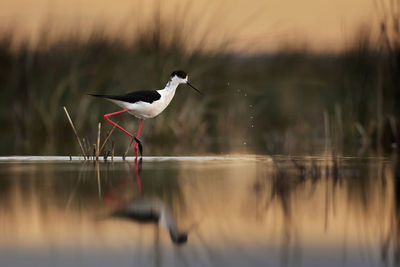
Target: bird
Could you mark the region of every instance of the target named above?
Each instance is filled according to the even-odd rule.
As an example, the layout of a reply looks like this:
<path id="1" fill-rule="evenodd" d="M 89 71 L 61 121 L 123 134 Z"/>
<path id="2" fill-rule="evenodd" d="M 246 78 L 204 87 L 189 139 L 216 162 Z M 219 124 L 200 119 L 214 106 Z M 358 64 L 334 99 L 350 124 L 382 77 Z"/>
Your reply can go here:
<path id="1" fill-rule="evenodd" d="M 192 85 L 188 80 L 188 75 L 185 71 L 177 70 L 172 72 L 166 86 L 160 90 L 144 90 L 131 92 L 126 94 L 116 95 L 88 94 L 91 96 L 103 98 L 112 102 L 122 108 L 122 110 L 104 115 L 104 119 L 108 122 L 121 130 L 136 141 L 134 147 L 137 158 L 138 154 L 137 151 L 139 145 L 139 152 L 142 157 L 143 149 L 141 140 L 139 139 L 143 121 L 144 120 L 156 117 L 165 110 L 172 100 L 175 94 L 177 87 L 181 84 L 186 84 L 203 96 L 203 93 Z M 135 136 L 110 119 L 110 117 L 127 112 L 140 120 L 137 135 Z"/>

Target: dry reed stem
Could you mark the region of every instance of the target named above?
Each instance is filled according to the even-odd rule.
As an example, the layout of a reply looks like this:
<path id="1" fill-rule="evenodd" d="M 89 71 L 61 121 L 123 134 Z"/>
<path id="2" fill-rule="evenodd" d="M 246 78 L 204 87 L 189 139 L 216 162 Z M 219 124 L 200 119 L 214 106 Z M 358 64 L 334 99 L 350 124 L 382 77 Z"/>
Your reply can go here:
<path id="1" fill-rule="evenodd" d="M 90 151 L 89 153 L 90 146 L 88 141 L 84 138 L 82 138 L 83 148 L 85 152 L 85 153 L 88 157 L 89 159 Z"/>
<path id="2" fill-rule="evenodd" d="M 100 149 L 100 152 L 98 153 L 101 153 L 104 147 L 111 136 L 113 132 L 116 127 L 116 125 L 114 125 L 110 132 L 108 134 L 102 145 Z M 119 123 L 118 121 L 117 124 Z"/>
<path id="3" fill-rule="evenodd" d="M 126 152 L 123 154 L 123 158 L 125 161 L 125 158 L 129 151 L 129 149 L 133 143 L 134 139 L 135 140 L 132 136 L 131 142 L 129 143 L 129 147 L 128 145 Z"/>
<path id="4" fill-rule="evenodd" d="M 82 152 L 84 159 L 86 160 L 87 157 L 83 148 L 82 144 L 75 128 L 73 123 L 67 110 L 65 106 L 63 107 L 70 124 L 72 128 L 78 142 Z"/>
<path id="5" fill-rule="evenodd" d="M 96 167 L 97 175 L 98 191 L 99 199 L 101 199 L 101 185 L 100 174 L 99 163 L 100 162 L 96 161 Z"/>
<path id="6" fill-rule="evenodd" d="M 100 150 L 100 140 L 101 128 L 101 124 L 99 121 L 98 126 L 98 133 L 97 138 L 96 153 L 96 160 L 100 159 L 99 158 Z"/>

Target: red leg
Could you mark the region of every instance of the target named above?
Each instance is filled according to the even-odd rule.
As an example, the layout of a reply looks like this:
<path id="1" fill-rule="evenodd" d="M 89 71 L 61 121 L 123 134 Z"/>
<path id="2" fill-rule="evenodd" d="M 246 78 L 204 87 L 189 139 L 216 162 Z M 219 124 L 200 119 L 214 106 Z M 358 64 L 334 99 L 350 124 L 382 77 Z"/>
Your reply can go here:
<path id="1" fill-rule="evenodd" d="M 136 155 L 135 162 L 135 172 L 137 180 L 138 187 L 140 195 L 142 195 L 142 188 L 140 176 L 142 160 L 141 158 L 139 162 L 140 168 L 138 165 L 138 158 Z"/>
<path id="2" fill-rule="evenodd" d="M 129 176 L 121 183 L 116 186 L 109 189 L 105 194 L 105 200 L 108 204 L 113 202 L 121 204 L 121 206 L 125 204 L 124 201 L 118 201 L 118 199 L 116 196 L 118 192 L 120 197 L 121 193 L 120 192 L 122 189 L 127 187 L 129 183 L 132 183 L 132 178 L 134 177 Z M 138 187 L 140 195 L 142 195 L 142 188 L 140 175 L 141 171 L 142 160 L 140 158 L 139 163 L 137 158 L 136 156 L 135 161 L 135 171 L 137 182 Z"/>
<path id="3" fill-rule="evenodd" d="M 140 122 L 137 134 L 137 137 L 135 138 L 139 139 L 142 126 L 143 119 L 141 119 Z M 138 147 L 138 143 L 136 141 L 134 146 L 135 152 L 137 157 L 138 155 L 137 151 Z"/>
<path id="4" fill-rule="evenodd" d="M 107 121 L 121 130 L 127 134 L 131 137 L 133 137 L 133 134 L 130 133 L 124 129 L 116 123 L 110 120 L 108 117 L 123 113 L 129 111 L 129 109 L 124 109 L 126 110 L 123 110 L 116 112 L 104 115 L 105 120 Z M 135 148 L 137 145 L 136 143 L 136 145 Z"/>

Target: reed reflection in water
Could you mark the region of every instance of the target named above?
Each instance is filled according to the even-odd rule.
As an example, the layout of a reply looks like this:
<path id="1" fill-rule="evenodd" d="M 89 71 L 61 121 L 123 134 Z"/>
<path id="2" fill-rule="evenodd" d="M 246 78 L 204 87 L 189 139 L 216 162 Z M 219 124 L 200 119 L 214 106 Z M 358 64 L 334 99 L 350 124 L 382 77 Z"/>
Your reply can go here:
<path id="1" fill-rule="evenodd" d="M 144 158 L 143 165 L 133 162 L 108 162 L 96 164 L 83 164 L 76 162 L 16 162 L 4 161 L 0 163 L 0 265 L 81 266 L 137 265 L 144 266 L 201 265 L 299 265 L 312 266 L 365 265 L 399 265 L 399 250 L 400 170 L 396 158 L 377 158 L 312 157 L 302 158 L 249 156 L 242 158 L 173 158 Z"/>

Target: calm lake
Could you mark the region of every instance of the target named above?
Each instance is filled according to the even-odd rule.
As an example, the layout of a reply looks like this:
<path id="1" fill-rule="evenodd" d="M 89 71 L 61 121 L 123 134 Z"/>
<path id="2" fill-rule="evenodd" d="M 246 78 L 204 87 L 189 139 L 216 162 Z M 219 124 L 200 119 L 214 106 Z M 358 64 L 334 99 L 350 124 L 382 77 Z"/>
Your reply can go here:
<path id="1" fill-rule="evenodd" d="M 145 157 L 141 163 L 132 159 L 93 163 L 65 157 L 43 158 L 0 158 L 0 266 L 249 266 L 384 266 L 398 265 L 400 261 L 400 170 L 397 157 L 370 157 L 358 158 L 325 156 L 315 157 L 254 156 L 253 155 L 215 157 Z"/>

